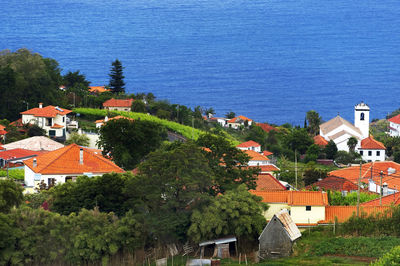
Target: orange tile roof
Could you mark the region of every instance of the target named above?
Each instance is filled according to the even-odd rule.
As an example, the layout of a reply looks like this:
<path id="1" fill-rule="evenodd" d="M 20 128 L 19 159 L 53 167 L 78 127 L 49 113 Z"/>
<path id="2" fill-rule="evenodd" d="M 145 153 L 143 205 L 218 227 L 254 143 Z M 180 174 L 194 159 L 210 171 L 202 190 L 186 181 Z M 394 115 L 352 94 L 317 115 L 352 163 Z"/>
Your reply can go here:
<path id="1" fill-rule="evenodd" d="M 321 135 L 318 135 L 313 138 L 314 140 L 314 144 L 318 145 L 319 146 L 326 146 L 328 143 L 328 141 L 324 139 Z"/>
<path id="2" fill-rule="evenodd" d="M 134 100 L 132 99 L 115 99 L 113 98 L 108 100 L 103 103 L 103 107 L 131 107 Z"/>
<path id="3" fill-rule="evenodd" d="M 250 192 L 255 195 L 262 197 L 262 202 L 271 203 L 286 203 L 292 206 L 326 206 L 329 204 L 328 201 L 327 193 L 319 191 L 277 191 L 279 192 L 273 191 L 274 192 L 268 191 L 259 191 L 251 190 Z"/>
<path id="4" fill-rule="evenodd" d="M 257 177 L 256 183 L 257 185 L 256 190 L 261 191 L 273 191 L 286 190 L 286 187 L 281 184 L 277 179 L 270 174 L 259 174 Z"/>
<path id="5" fill-rule="evenodd" d="M 55 123 L 51 128 L 55 128 L 55 129 L 59 128 L 63 128 L 63 126 Z"/>
<path id="6" fill-rule="evenodd" d="M 264 156 L 269 156 L 273 154 L 272 152 L 266 150 L 262 152 Z"/>
<path id="7" fill-rule="evenodd" d="M 108 118 L 108 121 L 106 122 L 113 120 L 123 119 L 127 119 L 131 121 L 134 121 L 134 119 L 118 115 L 119 116 L 111 117 L 113 118 Z M 96 125 L 98 123 L 104 123 L 105 120 L 103 119 L 101 120 L 97 120 L 95 121 Z"/>
<path id="8" fill-rule="evenodd" d="M 250 161 L 269 161 L 269 159 L 265 156 L 259 153 L 252 150 L 244 150 L 243 152 L 250 156 Z"/>
<path id="9" fill-rule="evenodd" d="M 70 113 L 73 111 L 62 108 L 50 105 L 42 108 L 34 108 L 20 113 L 23 115 L 32 115 L 36 117 L 56 117 L 56 115 L 65 115 Z"/>
<path id="10" fill-rule="evenodd" d="M 260 147 L 262 146 L 258 143 L 254 141 L 250 140 L 251 141 L 248 141 L 241 143 L 235 147 L 243 148 L 256 147 Z"/>
<path id="11" fill-rule="evenodd" d="M 352 182 L 342 177 L 329 176 L 319 181 L 316 182 L 311 185 L 307 186 L 307 189 L 311 189 L 312 187 L 316 187 L 320 189 L 326 190 L 339 191 L 353 191 L 358 189 L 358 186 L 356 185 Z"/>
<path id="12" fill-rule="evenodd" d="M 261 169 L 261 173 L 265 173 L 270 172 L 279 171 L 280 169 L 275 166 L 276 165 L 270 164 L 268 165 L 252 166 L 248 166 L 251 167 L 257 167 Z"/>
<path id="13" fill-rule="evenodd" d="M 0 158 L 4 159 L 5 160 L 15 159 L 28 157 L 32 156 L 36 156 L 40 154 L 42 154 L 38 151 L 34 151 L 23 149 L 18 148 L 16 149 L 1 151 L 0 154 Z"/>
<path id="14" fill-rule="evenodd" d="M 278 129 L 266 123 L 257 123 L 256 125 L 260 127 L 266 132 L 267 132 L 267 133 L 271 131 L 271 130 L 278 131 Z"/>
<path id="15" fill-rule="evenodd" d="M 234 123 L 238 120 L 245 121 L 253 121 L 252 119 L 245 117 L 240 115 L 240 116 L 232 118 L 233 119 L 228 120 L 228 123 Z"/>
<path id="16" fill-rule="evenodd" d="M 96 93 L 102 93 L 107 91 L 111 91 L 110 90 L 105 88 L 105 86 L 89 86 L 89 92 Z"/>
<path id="17" fill-rule="evenodd" d="M 104 173 L 115 172 L 120 173 L 124 172 L 122 169 L 109 160 L 99 155 L 94 153 L 91 149 L 83 148 L 83 164 L 80 164 L 80 151 L 81 147 L 75 144 L 72 144 L 36 157 L 37 162 L 37 166 L 33 168 L 33 159 L 31 159 L 24 161 L 25 165 L 36 173 L 45 174 L 77 174 L 77 175 L 85 173 Z"/>
<path id="18" fill-rule="evenodd" d="M 361 143 L 361 149 L 373 149 L 384 150 L 386 149 L 383 143 L 378 141 L 374 139 L 372 135 L 369 136 L 369 137 L 362 140 Z"/>
<path id="19" fill-rule="evenodd" d="M 387 120 L 393 123 L 400 124 L 400 114 L 398 115 L 397 115 Z"/>
<path id="20" fill-rule="evenodd" d="M 380 173 L 382 170 L 383 174 L 382 182 L 387 183 L 389 188 L 396 189 L 400 189 L 400 164 L 390 161 L 385 161 L 381 162 L 373 162 L 367 163 L 362 165 L 361 170 L 361 182 L 368 183 L 371 178 L 376 184 L 380 184 Z M 358 179 L 360 174 L 360 166 L 353 166 L 347 168 L 336 170 L 329 172 L 329 175 L 333 176 L 342 177 L 347 179 L 356 184 L 358 183 Z M 389 167 L 390 168 L 394 169 L 395 173 L 388 172 Z"/>
<path id="21" fill-rule="evenodd" d="M 6 127 L 0 124 L 0 130 L 5 130 Z"/>
<path id="22" fill-rule="evenodd" d="M 325 209 L 325 220 L 323 220 L 318 222 L 319 224 L 332 223 L 335 221 L 335 217 L 337 217 L 338 223 L 342 223 L 346 221 L 354 215 L 356 215 L 357 211 L 357 206 L 326 206 Z M 360 214 L 363 215 L 368 215 L 368 216 L 372 214 L 383 213 L 386 211 L 391 211 L 390 207 L 386 206 L 378 207 L 380 206 L 361 206 L 360 209 Z"/>
<path id="23" fill-rule="evenodd" d="M 22 127 L 22 125 L 23 127 L 22 118 L 19 119 L 10 123 L 10 125 L 17 127 Z"/>
<path id="24" fill-rule="evenodd" d="M 8 133 L 8 132 L 4 130 L 0 130 L 0 135 L 4 135 Z"/>
<path id="25" fill-rule="evenodd" d="M 399 205 L 400 205 L 400 192 L 398 192 L 396 193 L 382 197 L 382 206 Z M 380 199 L 378 198 L 361 204 L 363 206 L 380 206 Z"/>

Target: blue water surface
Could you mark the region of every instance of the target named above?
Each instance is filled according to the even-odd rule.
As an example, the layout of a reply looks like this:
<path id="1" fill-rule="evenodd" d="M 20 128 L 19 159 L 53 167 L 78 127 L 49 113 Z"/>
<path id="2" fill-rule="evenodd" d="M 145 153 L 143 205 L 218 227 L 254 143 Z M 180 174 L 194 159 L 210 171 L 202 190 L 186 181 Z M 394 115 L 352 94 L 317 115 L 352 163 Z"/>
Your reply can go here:
<path id="1" fill-rule="evenodd" d="M 302 125 L 307 111 L 313 109 L 318 111 L 326 121 L 338 113 L 353 122 L 353 106 L 362 100 L 371 106 L 371 118 L 383 117 L 389 112 L 400 107 L 398 94 L 400 82 L 400 2 L 392 0 L 385 1 L 369 0 L 322 0 L 263 0 L 137 0 L 133 1 L 101 0 L 10 0 L 2 2 L 0 10 L 0 50 L 25 47 L 58 61 L 64 72 L 79 70 L 95 85 L 108 84 L 111 62 L 117 58 L 122 61 L 128 92 L 152 92 L 159 98 L 168 99 L 172 102 L 192 106 L 213 107 L 221 117 L 230 110 L 259 121 L 281 124 L 286 122 Z"/>

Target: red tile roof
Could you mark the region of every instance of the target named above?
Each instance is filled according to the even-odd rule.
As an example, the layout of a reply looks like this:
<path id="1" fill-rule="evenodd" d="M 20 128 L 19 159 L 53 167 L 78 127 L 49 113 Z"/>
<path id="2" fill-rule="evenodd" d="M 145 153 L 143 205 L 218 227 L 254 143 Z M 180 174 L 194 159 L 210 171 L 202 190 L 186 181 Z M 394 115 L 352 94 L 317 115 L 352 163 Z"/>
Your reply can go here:
<path id="1" fill-rule="evenodd" d="M 0 130 L 0 135 L 4 135 L 8 133 L 8 132 L 4 130 Z"/>
<path id="2" fill-rule="evenodd" d="M 361 149 L 373 149 L 384 150 L 386 149 L 383 143 L 380 142 L 374 139 L 372 135 L 369 136 L 369 137 L 362 140 L 361 143 Z"/>
<path id="3" fill-rule="evenodd" d="M 91 149 L 83 148 L 83 164 L 80 164 L 80 151 L 81 147 L 75 144 L 70 145 L 48 153 L 36 157 L 37 162 L 37 166 L 33 168 L 33 158 L 25 161 L 24 164 L 36 173 L 47 174 L 77 174 L 77 175 L 85 173 L 106 173 L 113 172 L 122 173 L 124 171 L 112 162 L 100 155 L 94 153 Z"/>
<path id="4" fill-rule="evenodd" d="M 0 130 L 5 130 L 6 127 L 0 124 Z"/>
<path id="5" fill-rule="evenodd" d="M 251 141 L 248 141 L 241 143 L 235 147 L 243 148 L 256 147 L 261 147 L 261 145 L 254 141 L 250 140 Z"/>
<path id="6" fill-rule="evenodd" d="M 56 129 L 65 127 L 61 125 L 55 123 L 51 128 L 55 128 Z"/>
<path id="7" fill-rule="evenodd" d="M 381 183 L 380 182 L 380 172 L 383 171 L 383 177 L 382 182 L 387 183 L 389 188 L 396 189 L 400 189 L 400 164 L 390 161 L 384 161 L 382 162 L 373 162 L 367 163 L 362 165 L 361 170 L 361 182 L 368 184 L 370 178 L 377 184 Z M 334 176 L 346 178 L 355 184 L 357 184 L 360 173 L 360 166 L 353 166 L 347 168 L 336 170 L 329 172 L 329 175 Z M 394 173 L 390 172 L 388 168 L 391 168 Z"/>
<path id="8" fill-rule="evenodd" d="M 22 125 L 23 127 L 22 118 L 19 119 L 10 123 L 10 125 L 17 127 L 22 127 Z"/>
<path id="9" fill-rule="evenodd" d="M 326 146 L 328 143 L 328 141 L 324 139 L 321 135 L 318 135 L 313 138 L 314 140 L 314 144 L 318 145 L 319 146 Z"/>
<path id="10" fill-rule="evenodd" d="M 237 120 L 246 121 L 253 121 L 252 119 L 245 117 L 240 115 L 240 116 L 232 118 L 233 119 L 228 120 L 228 123 L 236 123 Z"/>
<path id="11" fill-rule="evenodd" d="M 32 156 L 36 156 L 42 153 L 38 151 L 34 151 L 23 149 L 14 149 L 10 150 L 0 151 L 0 158 L 4 159 L 5 160 L 15 159 L 28 157 Z"/>
<path id="12" fill-rule="evenodd" d="M 326 206 L 325 209 L 325 220 L 319 221 L 318 224 L 332 223 L 335 221 L 335 217 L 337 217 L 338 223 L 342 223 L 346 221 L 354 215 L 356 215 L 357 211 L 357 206 Z M 390 207 L 386 206 L 378 207 L 380 206 L 361 206 L 360 209 L 360 214 L 362 215 L 366 215 L 368 216 L 372 214 L 383 213 L 391 210 Z"/>
<path id="13" fill-rule="evenodd" d="M 272 152 L 266 150 L 262 152 L 264 156 L 269 156 L 273 154 Z"/>
<path id="14" fill-rule="evenodd" d="M 278 131 L 278 129 L 266 123 L 257 123 L 256 125 L 260 127 L 266 132 L 267 132 L 267 133 L 271 131 L 271 130 Z"/>
<path id="15" fill-rule="evenodd" d="M 251 150 L 244 150 L 243 152 L 250 156 L 250 161 L 269 161 L 269 159 L 265 156 L 255 151 Z"/>
<path id="16" fill-rule="evenodd" d="M 113 98 L 108 100 L 103 103 L 103 107 L 131 107 L 134 100 L 132 99 L 115 99 Z"/>
<path id="17" fill-rule="evenodd" d="M 257 167 L 261 169 L 261 173 L 266 173 L 270 172 L 279 171 L 280 169 L 274 165 L 273 164 L 269 164 L 269 165 L 251 166 L 249 167 Z"/>
<path id="18" fill-rule="evenodd" d="M 42 108 L 34 108 L 20 113 L 23 115 L 32 115 L 36 117 L 56 117 L 56 115 L 65 115 L 70 113 L 73 111 L 62 108 L 50 105 Z"/>
<path id="19" fill-rule="evenodd" d="M 262 197 L 262 202 L 271 203 L 286 203 L 292 206 L 326 206 L 329 204 L 328 201 L 327 193 L 319 191 L 280 191 L 276 192 L 264 191 L 259 191 L 251 190 L 250 192 L 255 195 Z"/>
<path id="20" fill-rule="evenodd" d="M 382 197 L 382 206 L 389 206 L 393 204 L 394 205 L 400 205 L 400 192 L 398 192 L 396 193 Z M 378 198 L 361 204 L 363 206 L 380 206 L 380 199 Z"/>
<path id="21" fill-rule="evenodd" d="M 94 93 L 102 93 L 107 91 L 111 91 L 110 90 L 105 88 L 105 86 L 89 86 L 89 92 Z"/>
<path id="22" fill-rule="evenodd" d="M 400 124 L 400 114 L 398 115 L 397 115 L 387 120 L 393 123 Z"/>
<path id="23" fill-rule="evenodd" d="M 257 186 L 256 190 L 259 191 L 273 191 L 286 190 L 286 187 L 281 184 L 276 178 L 269 174 L 259 174 L 256 182 Z"/>
<path id="24" fill-rule="evenodd" d="M 356 185 L 352 182 L 342 177 L 328 176 L 320 181 L 316 182 L 306 188 L 308 189 L 312 189 L 310 188 L 314 187 L 325 190 L 340 191 L 353 191 L 358 189 L 358 186 Z"/>

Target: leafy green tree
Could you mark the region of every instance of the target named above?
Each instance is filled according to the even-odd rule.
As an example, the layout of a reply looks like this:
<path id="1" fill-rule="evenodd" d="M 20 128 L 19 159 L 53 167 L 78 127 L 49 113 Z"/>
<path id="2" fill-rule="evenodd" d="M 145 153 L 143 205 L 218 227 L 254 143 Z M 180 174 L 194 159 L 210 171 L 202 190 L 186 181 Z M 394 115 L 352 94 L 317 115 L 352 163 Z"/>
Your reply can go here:
<path id="1" fill-rule="evenodd" d="M 313 144 L 309 146 L 306 153 L 305 162 L 315 161 L 317 160 L 321 150 L 319 146 L 315 144 Z"/>
<path id="2" fill-rule="evenodd" d="M 19 113 L 27 109 L 27 107 L 36 107 L 39 102 L 43 102 L 45 106 L 49 104 L 63 106 L 63 93 L 59 88 L 62 78 L 58 64 L 55 60 L 41 57 L 43 56 L 25 49 L 20 49 L 15 52 L 11 52 L 7 50 L 0 52 L 0 92 L 2 97 L 0 97 L 0 113 L 4 117 L 12 121 L 19 118 Z"/>
<path id="3" fill-rule="evenodd" d="M 396 163 L 400 163 L 400 151 L 396 151 L 393 155 L 393 159 Z"/>
<path id="4" fill-rule="evenodd" d="M 312 139 L 308 134 L 306 130 L 307 129 L 299 128 L 292 128 L 283 138 L 283 143 L 286 147 L 288 149 L 293 150 L 291 151 L 297 150 L 300 154 L 304 154 L 307 150 L 310 145 L 314 143 Z"/>
<path id="5" fill-rule="evenodd" d="M 188 234 L 191 239 L 196 242 L 203 240 L 211 239 L 229 235 L 234 235 L 240 238 L 244 238 L 253 239 L 259 236 L 266 223 L 263 213 L 269 207 L 262 203 L 260 198 L 249 193 L 245 185 L 242 185 L 233 190 L 226 191 L 226 193 L 217 197 L 209 204 L 203 208 L 198 210 L 194 210 L 191 219 L 191 223 Z"/>
<path id="6" fill-rule="evenodd" d="M 229 112 L 225 114 L 225 117 L 229 119 L 231 119 L 235 117 L 236 115 L 233 111 L 229 111 Z"/>
<path id="7" fill-rule="evenodd" d="M 348 148 L 349 146 L 349 151 L 351 152 L 355 152 L 355 148 L 358 142 L 358 140 L 354 137 L 352 135 L 352 138 L 351 136 L 347 142 Z"/>
<path id="8" fill-rule="evenodd" d="M 258 126 L 252 125 L 248 131 L 247 133 L 246 140 L 252 140 L 258 143 L 262 146 L 263 149 L 266 149 L 267 143 L 267 134 L 262 128 Z"/>
<path id="9" fill-rule="evenodd" d="M 82 85 L 87 88 L 90 84 L 90 82 L 86 80 L 86 78 L 84 74 L 80 74 L 80 71 L 78 70 L 74 72 L 69 71 L 68 73 L 63 76 L 63 85 L 66 86 L 67 90 L 71 88 L 76 87 Z"/>
<path id="10" fill-rule="evenodd" d="M 124 80 L 122 63 L 117 59 L 113 62 L 112 63 L 112 67 L 109 75 L 110 79 L 109 86 L 112 92 L 117 94 L 124 93 L 125 93 L 125 84 Z"/>
<path id="11" fill-rule="evenodd" d="M 308 124 L 308 129 L 311 135 L 315 136 L 316 135 L 319 133 L 319 126 L 321 122 L 322 118 L 320 116 L 316 111 L 312 110 L 311 110 L 307 112 L 306 117 L 307 120 L 309 125 Z"/>
<path id="12" fill-rule="evenodd" d="M 214 115 L 215 114 L 215 110 L 211 107 L 211 108 L 204 109 L 206 110 L 204 112 L 207 117 L 211 116 L 209 115 Z"/>
<path id="13" fill-rule="evenodd" d="M 328 159 L 334 159 L 338 151 L 337 147 L 334 141 L 332 140 L 331 139 L 325 147 L 324 151 Z"/>
<path id="14" fill-rule="evenodd" d="M 317 169 L 314 167 L 310 167 L 305 170 L 303 174 L 303 178 L 305 185 L 306 186 L 310 185 L 316 182 L 320 179 L 323 179 L 327 177 L 327 171 L 325 171 L 321 169 Z"/>
<path id="15" fill-rule="evenodd" d="M 118 119 L 116 120 L 112 120 L 108 122 L 100 128 L 100 133 L 99 144 L 103 149 L 103 153 L 111 156 L 116 163 L 118 165 L 126 169 L 132 169 L 150 152 L 159 148 L 163 140 L 166 139 L 166 133 L 165 128 L 160 125 L 160 124 L 148 121 L 138 120 L 133 121 L 126 119 Z"/>
<path id="16" fill-rule="evenodd" d="M 0 212 L 7 213 L 14 207 L 18 207 L 22 202 L 23 201 L 23 197 L 22 193 L 23 189 L 21 185 L 14 182 L 15 181 L 4 179 L 6 180 L 0 180 Z"/>
<path id="17" fill-rule="evenodd" d="M 135 100 L 132 104 L 131 110 L 134 112 L 147 113 L 147 109 L 145 103 L 141 100 Z"/>
<path id="18" fill-rule="evenodd" d="M 89 146 L 90 142 L 90 140 L 88 136 L 84 134 L 80 134 L 76 132 L 72 132 L 74 133 L 71 133 L 65 143 L 67 145 L 74 143 L 81 146 Z"/>
<path id="19" fill-rule="evenodd" d="M 249 156 L 235 147 L 223 137 L 209 134 L 204 134 L 198 138 L 197 142 L 198 146 L 209 149 L 203 151 L 213 172 L 213 184 L 212 193 L 215 195 L 233 189 L 242 184 L 246 185 L 248 189 L 255 189 L 256 185 L 256 176 L 260 169 L 258 168 L 249 168 L 248 166 Z"/>
<path id="20" fill-rule="evenodd" d="M 46 135 L 46 131 L 40 127 L 34 124 L 33 125 L 29 124 L 27 126 L 27 134 L 29 137 L 38 136 L 44 136 Z"/>
<path id="21" fill-rule="evenodd" d="M 338 151 L 335 157 L 335 161 L 338 163 L 345 164 L 355 163 L 357 158 L 358 158 L 362 157 L 358 153 L 354 152 Z"/>

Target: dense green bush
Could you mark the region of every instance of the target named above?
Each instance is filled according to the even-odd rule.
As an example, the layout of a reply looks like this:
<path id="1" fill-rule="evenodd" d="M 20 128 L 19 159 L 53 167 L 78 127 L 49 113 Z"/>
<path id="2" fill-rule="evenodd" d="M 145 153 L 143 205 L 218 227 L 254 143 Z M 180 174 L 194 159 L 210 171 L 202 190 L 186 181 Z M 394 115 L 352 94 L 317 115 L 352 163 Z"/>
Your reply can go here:
<path id="1" fill-rule="evenodd" d="M 9 178 L 14 179 L 20 180 L 24 180 L 24 169 L 9 169 L 8 174 Z M 7 170 L 0 170 L 0 177 L 6 177 L 7 175 Z"/>
<path id="2" fill-rule="evenodd" d="M 392 248 L 389 252 L 383 255 L 379 260 L 372 264 L 373 265 L 377 266 L 396 265 L 400 265 L 400 246 L 395 246 L 397 247 Z"/>
<path id="3" fill-rule="evenodd" d="M 335 206 L 353 206 L 357 204 L 357 192 L 353 192 L 349 193 L 345 196 L 339 191 L 329 191 L 328 193 L 329 203 L 330 205 Z M 360 194 L 360 203 L 361 203 L 373 200 L 378 198 L 379 196 L 378 194 L 374 194 L 362 192 Z"/>

